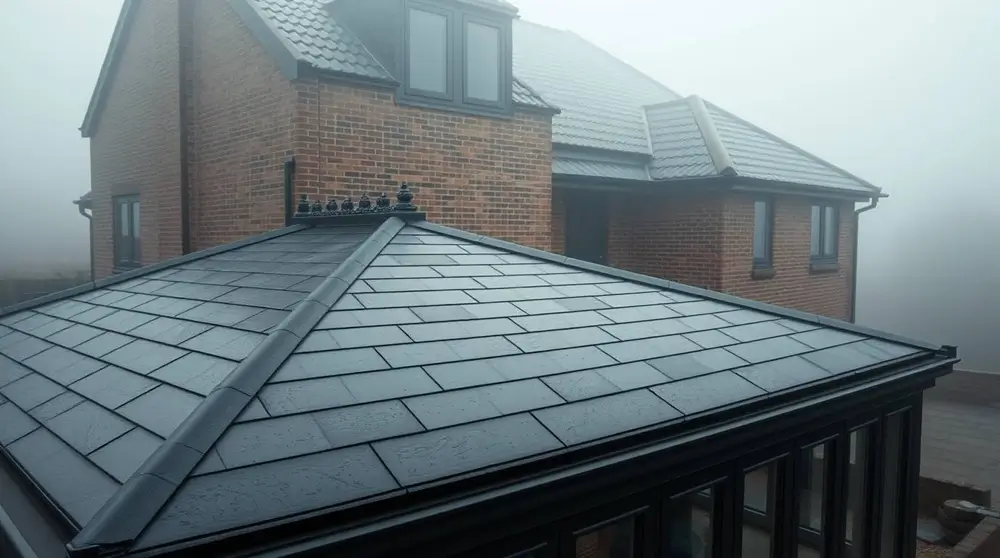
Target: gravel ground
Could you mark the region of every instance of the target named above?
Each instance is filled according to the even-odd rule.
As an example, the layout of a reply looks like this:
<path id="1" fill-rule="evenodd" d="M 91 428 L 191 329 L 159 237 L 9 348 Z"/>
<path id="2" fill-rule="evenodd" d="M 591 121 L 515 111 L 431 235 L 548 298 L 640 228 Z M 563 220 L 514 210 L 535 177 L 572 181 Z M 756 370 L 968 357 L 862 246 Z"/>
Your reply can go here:
<path id="1" fill-rule="evenodd" d="M 917 550 L 916 554 L 917 558 L 943 558 L 948 556 L 950 549 L 948 547 L 932 545 L 918 540 L 917 543 Z"/>

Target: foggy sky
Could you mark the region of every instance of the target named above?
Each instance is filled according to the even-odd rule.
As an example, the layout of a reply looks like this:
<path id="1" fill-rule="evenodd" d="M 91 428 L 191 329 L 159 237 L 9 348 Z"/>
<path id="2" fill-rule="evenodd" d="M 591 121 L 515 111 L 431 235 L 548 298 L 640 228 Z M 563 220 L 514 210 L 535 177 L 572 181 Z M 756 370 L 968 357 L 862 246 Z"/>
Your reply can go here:
<path id="1" fill-rule="evenodd" d="M 1000 111 L 995 72 L 1000 66 L 1000 41 L 990 36 L 1000 22 L 1000 3 L 993 0 L 842 0 L 835 2 L 796 0 L 715 1 L 643 0 L 513 0 L 527 20 L 576 32 L 684 95 L 694 93 L 882 187 L 891 197 L 862 217 L 858 321 L 938 343 L 960 343 L 967 367 L 1000 370 L 993 331 L 1000 331 L 1000 263 L 998 259 L 1000 166 L 993 161 L 1000 151 Z M 87 267 L 87 224 L 70 201 L 89 189 L 89 148 L 78 132 L 121 4 L 120 0 L 21 0 L 0 21 L 0 127 L 0 274 L 16 270 L 27 274 L 53 262 L 71 268 Z"/>

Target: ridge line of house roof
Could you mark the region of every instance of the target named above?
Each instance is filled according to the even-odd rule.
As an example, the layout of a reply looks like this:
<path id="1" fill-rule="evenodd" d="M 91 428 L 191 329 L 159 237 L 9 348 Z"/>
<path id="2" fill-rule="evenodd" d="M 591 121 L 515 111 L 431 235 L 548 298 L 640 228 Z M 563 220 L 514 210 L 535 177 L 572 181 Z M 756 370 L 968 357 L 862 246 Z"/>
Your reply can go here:
<path id="1" fill-rule="evenodd" d="M 420 221 L 409 224 L 418 228 L 535 258 L 579 269 L 674 291 L 749 309 L 816 324 L 827 327 L 864 335 L 869 337 L 908 345 L 931 351 L 940 352 L 947 348 L 922 341 L 820 315 L 812 314 L 696 287 L 664 279 L 584 261 L 486 236 L 468 232 L 438 224 L 425 221 Z"/>
<path id="2" fill-rule="evenodd" d="M 110 76 L 116 69 L 119 57 L 119 43 L 127 32 L 134 17 L 134 12 L 133 8 L 134 0 L 125 0 L 120 11 L 104 60 L 100 69 L 96 83 L 82 123 L 79 129 L 83 137 L 89 137 L 95 125 L 95 121 L 103 106 L 105 91 Z"/>
<path id="3" fill-rule="evenodd" d="M 28 310 L 67 298 L 145 276 L 149 274 L 179 265 L 206 258 L 254 244 L 294 233 L 310 227 L 304 225 L 296 224 L 238 240 L 233 242 L 190 253 L 153 264 L 93 281 L 89 281 L 73 287 L 45 295 L 12 305 L 0 308 L 0 317 Z"/>
<path id="4" fill-rule="evenodd" d="M 880 194 L 882 189 L 850 172 L 819 157 L 740 117 L 724 109 L 713 103 L 706 101 L 702 101 L 707 105 L 733 119 L 749 127 L 755 131 L 808 158 L 830 169 L 843 174 L 874 190 L 874 194 Z"/>
<path id="5" fill-rule="evenodd" d="M 129 548 L 154 520 L 157 514 L 228 428 L 309 332 L 322 318 L 357 278 L 406 224 L 401 218 L 390 216 L 364 241 L 319 285 L 211 392 L 105 504 L 67 546 L 69 556 L 89 555 L 96 548 L 109 547 L 115 549 Z M 311 227 L 300 224 L 296 231 Z"/>
<path id="6" fill-rule="evenodd" d="M 717 130 L 711 117 L 708 113 L 703 99 L 695 94 L 686 98 L 695 120 L 716 170 L 717 174 L 724 176 L 738 176 L 739 174 Z"/>

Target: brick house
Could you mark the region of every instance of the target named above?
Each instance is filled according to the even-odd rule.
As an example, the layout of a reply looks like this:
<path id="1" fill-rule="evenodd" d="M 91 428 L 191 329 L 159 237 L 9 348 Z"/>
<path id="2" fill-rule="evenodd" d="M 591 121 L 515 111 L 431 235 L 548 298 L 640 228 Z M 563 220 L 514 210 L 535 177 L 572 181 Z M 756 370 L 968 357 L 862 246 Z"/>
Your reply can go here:
<path id="1" fill-rule="evenodd" d="M 294 179 L 294 193 L 322 199 L 378 194 L 407 181 L 436 222 L 579 258 L 833 317 L 852 319 L 858 201 L 874 206 L 881 194 L 876 187 L 799 149 L 696 96 L 683 97 L 574 34 L 520 21 L 515 7 L 501 0 L 126 0 L 81 131 L 91 140 L 93 267 L 97 277 L 225 243 L 285 224 L 284 181 Z"/>

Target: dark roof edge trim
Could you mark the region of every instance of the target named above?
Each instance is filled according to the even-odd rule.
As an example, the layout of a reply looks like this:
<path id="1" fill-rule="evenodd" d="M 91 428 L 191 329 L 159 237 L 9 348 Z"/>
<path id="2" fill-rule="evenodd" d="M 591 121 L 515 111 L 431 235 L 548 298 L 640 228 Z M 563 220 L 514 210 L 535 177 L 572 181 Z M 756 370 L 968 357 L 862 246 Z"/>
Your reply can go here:
<path id="1" fill-rule="evenodd" d="M 298 61 L 302 58 L 300 53 L 290 44 L 280 39 L 281 35 L 271 25 L 268 19 L 264 16 L 251 4 L 250 0 L 228 0 L 228 3 L 253 35 L 278 66 L 282 74 L 289 80 L 295 80 L 298 76 Z"/>
<path id="2" fill-rule="evenodd" d="M 284 320 L 222 383 L 213 390 L 110 500 L 100 510 L 68 546 L 70 557 L 91 556 L 96 549 L 126 549 L 131 546 L 200 461 L 308 333 L 405 225 L 402 220 L 391 216 L 342 263 L 301 303 Z"/>
<path id="3" fill-rule="evenodd" d="M 724 176 L 734 176 L 738 175 L 730 156 L 721 139 L 711 117 L 708 113 L 704 101 L 696 95 L 691 95 L 687 99 L 693 115 L 704 140 L 710 156 L 718 174 Z"/>
<path id="4" fill-rule="evenodd" d="M 858 201 L 864 201 L 883 196 L 876 192 L 849 189 L 845 188 L 827 187 L 801 183 L 776 181 L 763 178 L 741 176 L 735 179 L 732 189 L 736 191 L 769 193 L 791 195 L 803 197 L 813 197 L 834 198 Z"/>
<path id="5" fill-rule="evenodd" d="M 120 56 L 121 41 L 128 31 L 134 18 L 134 0 L 125 0 L 121 10 L 104 60 L 86 113 L 80 127 L 81 135 L 85 137 L 91 137 L 96 130 L 96 122 L 103 107 L 106 90 L 112 75 L 117 67 Z"/>
<path id="6" fill-rule="evenodd" d="M 191 253 L 123 273 L 88 282 L 60 291 L 25 301 L 11 306 L 0 308 L 0 317 L 30 309 L 97 289 L 103 288 L 137 278 L 178 265 L 198 260 L 267 240 L 284 236 L 308 228 L 303 225 L 293 225 L 246 238 L 238 241 Z"/>
<path id="7" fill-rule="evenodd" d="M 12 546 L 12 551 L 17 555 L 26 558 L 37 558 L 37 555 L 28 543 L 10 517 L 0 505 L 0 533 L 3 533 L 7 542 Z"/>
<path id="8" fill-rule="evenodd" d="M 539 259 L 621 279 L 675 291 L 805 322 L 816 323 L 823 326 L 908 345 L 935 352 L 939 352 L 943 347 L 921 341 L 828 317 L 808 313 L 704 289 L 646 275 L 583 261 L 521 245 L 424 221 L 412 224 L 422 229 Z"/>
<path id="9" fill-rule="evenodd" d="M 0 445 L 0 459 L 11 467 L 15 483 L 24 483 L 24 487 L 29 494 L 29 498 L 37 497 L 45 507 L 37 511 L 43 515 L 47 514 L 63 525 L 70 533 L 78 531 L 80 527 L 77 523 L 49 494 L 21 465 L 13 456 L 5 446 Z M 42 425 L 38 428 L 47 428 Z M 0 534 L 4 530 L 0 528 Z"/>
<path id="10" fill-rule="evenodd" d="M 733 114 L 710 102 L 702 101 L 714 109 L 747 126 L 761 134 L 795 151 L 801 155 L 810 159 L 858 182 L 863 185 L 871 188 L 877 193 L 881 192 L 880 188 L 861 178 L 785 140 Z"/>
<path id="11" fill-rule="evenodd" d="M 303 540 L 301 536 L 289 545 L 270 549 L 268 556 L 272 558 L 300 556 L 313 553 L 338 542 L 438 517 L 444 513 L 457 511 L 505 497 L 554 484 L 571 478 L 654 457 L 682 446 L 688 446 L 738 428 L 749 427 L 762 422 L 777 420 L 806 408 L 856 397 L 860 393 L 882 392 L 891 384 L 907 381 L 927 381 L 948 374 L 958 359 L 936 360 L 929 362 L 924 361 L 889 375 L 868 382 L 857 384 L 807 400 L 797 400 L 759 413 L 743 414 L 723 423 L 628 449 L 599 458 L 572 465 L 538 476 L 530 476 L 512 483 L 475 490 L 469 494 L 397 515 L 390 516 L 374 525 L 366 524 L 329 534 L 324 534 Z M 639 432 L 657 430 L 658 425 Z M 633 431 L 622 435 L 626 437 L 637 433 Z"/>

